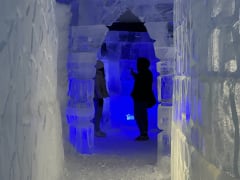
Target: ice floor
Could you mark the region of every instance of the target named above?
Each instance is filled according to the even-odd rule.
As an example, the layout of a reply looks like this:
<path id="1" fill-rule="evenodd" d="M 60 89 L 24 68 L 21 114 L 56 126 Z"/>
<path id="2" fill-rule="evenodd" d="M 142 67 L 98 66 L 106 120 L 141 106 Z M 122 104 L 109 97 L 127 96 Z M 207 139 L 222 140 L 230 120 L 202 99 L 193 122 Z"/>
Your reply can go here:
<path id="1" fill-rule="evenodd" d="M 95 149 L 93 155 L 82 155 L 78 153 L 70 146 L 68 142 L 65 143 L 65 163 L 64 176 L 63 180 L 146 180 L 170 180 L 170 157 L 163 155 L 161 157 L 157 156 L 157 135 L 159 131 L 156 129 L 151 129 L 149 134 L 151 140 L 143 142 L 137 142 L 133 140 L 138 134 L 136 127 L 132 126 L 127 126 L 119 128 L 113 129 L 113 128 L 106 130 L 107 134 L 107 138 L 95 138 Z M 157 164 L 157 158 L 161 158 L 161 159 Z"/>

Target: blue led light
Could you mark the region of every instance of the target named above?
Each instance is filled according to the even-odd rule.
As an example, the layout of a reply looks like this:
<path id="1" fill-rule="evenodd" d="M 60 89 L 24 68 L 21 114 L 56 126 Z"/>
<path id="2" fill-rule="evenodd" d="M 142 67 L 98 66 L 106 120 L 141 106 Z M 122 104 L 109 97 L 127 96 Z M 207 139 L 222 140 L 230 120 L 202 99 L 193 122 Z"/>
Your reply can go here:
<path id="1" fill-rule="evenodd" d="M 128 114 L 126 116 L 126 120 L 128 121 L 135 120 L 134 115 Z"/>

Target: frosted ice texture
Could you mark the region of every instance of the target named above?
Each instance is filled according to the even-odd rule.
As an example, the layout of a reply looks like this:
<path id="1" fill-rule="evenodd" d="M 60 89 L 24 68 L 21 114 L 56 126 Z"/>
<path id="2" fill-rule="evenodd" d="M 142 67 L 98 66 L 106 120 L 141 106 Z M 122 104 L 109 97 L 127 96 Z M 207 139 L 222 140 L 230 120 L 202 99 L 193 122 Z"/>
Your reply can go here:
<path id="1" fill-rule="evenodd" d="M 173 48 L 169 47 L 164 47 L 166 48 L 158 48 L 162 50 L 161 53 L 161 60 L 156 63 L 156 68 L 159 75 L 157 78 L 158 100 L 159 101 L 161 105 L 159 105 L 158 110 L 158 122 L 159 122 L 158 126 L 164 131 L 164 135 L 161 136 L 161 138 L 165 138 L 170 137 L 170 129 L 172 118 L 172 107 L 163 107 L 166 106 L 171 106 L 172 104 L 173 84 L 173 59 L 174 53 Z"/>
<path id="2" fill-rule="evenodd" d="M 83 122 L 76 124 L 78 125 L 69 124 L 69 141 L 73 146 L 76 150 L 78 152 L 82 154 L 89 154 L 93 153 L 94 147 L 94 127 L 93 123 L 89 122 L 81 123 Z M 75 118 L 73 117 L 72 117 L 73 119 Z M 78 118 L 77 116 L 76 118 Z"/>
<path id="3" fill-rule="evenodd" d="M 175 147 L 172 150 L 172 179 L 182 180 L 183 179 L 223 179 L 229 180 L 233 177 L 239 178 L 240 163 L 239 152 L 239 116 L 240 118 L 239 105 L 239 74 L 239 41 L 240 37 L 239 30 L 239 25 L 233 26 L 239 22 L 239 1 L 225 1 L 227 0 L 215 1 L 179 0 L 175 0 L 175 20 L 176 24 L 175 28 L 176 56 L 174 84 L 173 110 L 172 137 L 172 143 Z"/>
<path id="4" fill-rule="evenodd" d="M 88 79 L 92 79 L 94 78 L 96 69 L 95 70 L 96 58 L 96 54 L 92 53 L 84 52 L 80 52 L 82 53 L 69 53 L 67 62 L 68 76 L 69 78 Z"/>
<path id="5" fill-rule="evenodd" d="M 105 33 L 107 29 L 104 25 L 93 25 L 89 26 L 87 25 L 83 26 L 71 26 L 70 29 L 70 43 L 71 41 L 70 48 L 71 52 L 76 52 L 74 51 L 81 52 L 96 52 L 99 48 L 105 36 Z"/>
<path id="6" fill-rule="evenodd" d="M 161 104 L 167 106 L 171 106 L 172 104 L 173 85 L 173 63 L 172 59 L 169 59 L 165 60 L 164 58 L 164 60 L 157 62 L 157 70 L 160 75 L 157 77 L 158 83 L 157 87 L 158 89 L 158 99 Z"/>
<path id="7" fill-rule="evenodd" d="M 158 108 L 158 127 L 161 128 L 162 132 L 158 135 L 158 147 L 159 151 L 163 153 L 165 156 L 166 154 L 168 155 L 170 154 L 171 140 L 171 131 L 172 113 L 172 108 L 171 106 L 167 106 L 159 105 Z M 160 155 L 159 159 L 161 158 L 162 154 L 158 154 L 159 157 Z"/>
<path id="8" fill-rule="evenodd" d="M 94 78 L 96 70 L 95 66 L 97 58 L 97 51 L 100 47 L 105 35 L 106 29 L 103 25 L 79 26 L 75 26 L 71 25 L 69 35 L 69 49 L 67 61 L 68 85 L 68 97 L 69 97 L 66 110 L 66 120 L 68 124 L 69 131 L 68 134 L 70 142 L 79 153 L 90 154 L 93 152 L 94 127 L 91 121 L 93 120 L 94 116 L 94 107 L 93 103 L 94 89 Z M 72 10 L 72 16 L 76 15 Z"/>
<path id="9" fill-rule="evenodd" d="M 158 59 L 159 57 L 159 61 L 156 64 L 156 69 L 158 73 L 157 82 L 158 98 L 158 102 L 159 100 L 160 104 L 168 106 L 172 104 L 173 80 L 172 82 L 173 74 L 173 65 L 174 53 L 174 49 L 172 46 L 172 39 L 167 36 L 168 35 L 167 26 L 167 22 L 156 22 L 158 23 L 151 22 L 147 22 L 146 26 L 150 34 L 151 38 L 157 40 L 154 44 L 155 54 Z"/>
<path id="10" fill-rule="evenodd" d="M 166 21 L 161 22 L 161 21 L 159 22 L 146 22 L 144 25 L 146 26 L 147 30 L 150 35 L 152 39 L 156 40 L 155 45 L 155 52 L 157 56 L 161 59 L 164 57 L 167 58 L 165 55 L 166 51 L 165 53 L 162 49 L 167 49 L 167 53 L 168 51 L 170 56 L 171 54 L 171 58 L 173 57 L 173 53 L 171 53 L 170 52 L 174 49 L 169 47 L 173 47 L 173 38 L 169 37 L 168 34 L 167 26 L 168 22 Z M 168 21 L 171 22 L 172 20 L 172 19 Z"/>
<path id="11" fill-rule="evenodd" d="M 55 20 L 53 14 L 55 6 L 54 1 L 35 1 L 31 2 L 26 0 L 18 1 L 6 1 L 2 2 L 1 11 L 1 18 L 4 19 L 1 23 L 1 33 L 0 48 L 1 58 L 6 60 L 1 62 L 1 74 L 0 79 L 2 85 L 1 92 L 1 107 L 1 122 L 1 130 L 2 136 L 0 153 L 4 160 L 1 163 L 1 178 L 6 179 L 29 179 L 33 178 L 38 179 L 59 179 L 59 175 L 61 174 L 62 158 L 60 113 L 58 107 L 56 82 L 61 82 L 61 78 L 57 79 L 56 75 L 57 69 L 57 59 L 61 59 L 61 54 L 59 53 L 57 58 L 57 47 L 61 48 L 56 37 Z M 105 18 L 100 22 L 111 22 L 115 15 L 121 13 L 118 5 L 118 1 L 109 1 L 107 6 L 112 10 L 111 4 L 115 6 L 115 11 L 108 11 L 108 16 L 97 16 Z M 77 25 L 78 18 L 73 15 L 72 25 Z M 72 6 L 72 11 L 76 12 L 76 6 Z M 92 47 L 92 44 L 88 45 L 86 42 L 87 47 Z M 64 17 L 69 18 L 67 12 Z M 159 17 L 155 14 L 150 17 Z M 122 6 L 123 10 L 127 6 Z M 103 37 L 102 34 L 97 37 Z M 63 17 L 62 20 L 67 20 Z M 100 31 L 96 30 L 96 33 Z M 87 12 L 92 13 L 92 11 Z"/>
<path id="12" fill-rule="evenodd" d="M 0 93 L 0 180 L 10 179 L 14 180 L 21 179 L 32 179 L 59 180 L 61 175 L 63 163 L 63 152 L 61 135 L 61 119 L 59 105 L 57 98 L 57 50 L 58 44 L 55 17 L 55 2 L 50 0 L 42 1 L 11 0 L 13 1 L 3 0 L 0 7 L 0 69 L 0 85 L 1 83 Z"/>

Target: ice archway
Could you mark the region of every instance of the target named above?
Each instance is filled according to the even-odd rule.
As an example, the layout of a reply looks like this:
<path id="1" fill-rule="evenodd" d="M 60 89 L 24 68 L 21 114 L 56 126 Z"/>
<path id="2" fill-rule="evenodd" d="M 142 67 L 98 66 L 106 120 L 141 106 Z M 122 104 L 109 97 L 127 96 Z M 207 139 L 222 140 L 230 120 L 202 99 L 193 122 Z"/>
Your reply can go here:
<path id="1" fill-rule="evenodd" d="M 172 179 L 181 180 L 189 179 L 224 180 L 239 179 L 239 62 L 239 0 L 204 1 L 194 0 L 174 0 L 175 23 L 176 69 L 174 100 L 174 121 L 172 126 L 173 138 L 172 144 L 175 148 L 172 153 Z M 61 69 L 61 65 L 57 63 L 57 56 L 62 54 L 57 54 L 57 47 L 60 40 L 56 27 L 59 18 L 54 18 L 56 5 L 54 1 L 4 0 L 1 5 L 0 61 L 0 80 L 1 84 L 0 95 L 0 115 L 1 119 L 0 134 L 0 175 L 1 179 L 32 179 L 59 180 L 61 175 L 63 163 L 63 156 L 61 134 L 61 118 L 59 102 L 63 102 L 57 94 L 61 94 L 61 83 L 57 85 L 57 68 Z M 112 7 L 110 12 L 118 11 L 118 6 L 125 7 L 124 2 L 130 1 L 101 1 Z M 110 20 L 106 19 L 104 24 L 113 21 L 112 16 L 108 16 Z M 90 22 L 97 24 L 93 16 Z M 143 9 L 149 6 L 145 3 Z M 136 15 L 142 15 L 132 10 Z M 131 1 L 130 5 L 138 2 Z M 154 14 L 154 18 L 160 14 Z"/>
<path id="2" fill-rule="evenodd" d="M 172 3 L 162 3 L 152 2 L 147 9 L 143 12 L 142 11 L 146 4 L 143 2 L 139 2 L 135 5 L 130 3 L 122 3 L 123 6 L 118 6 L 114 3 L 109 6 L 94 2 L 85 4 L 84 1 L 71 1 L 70 5 L 71 9 L 71 15 L 68 40 L 69 44 L 67 60 L 69 84 L 69 99 L 66 113 L 69 126 L 70 137 L 70 141 L 76 148 L 81 147 L 81 142 L 78 142 L 76 137 L 79 133 L 82 126 L 92 126 L 87 124 L 94 116 L 93 103 L 93 92 L 92 85 L 95 72 L 94 65 L 96 61 L 98 52 L 105 37 L 107 30 L 106 25 L 114 23 L 111 19 L 116 19 L 120 16 L 121 21 L 134 23 L 138 22 L 137 17 L 124 12 L 134 11 L 138 14 L 144 17 L 145 25 L 148 30 L 150 37 L 146 33 L 145 44 L 150 43 L 152 37 L 155 41 L 154 43 L 156 55 L 163 62 L 170 62 L 169 65 L 173 60 L 173 54 L 172 39 L 168 34 L 167 24 L 172 21 Z M 155 63 L 157 59 L 154 52 L 148 52 L 145 47 L 139 50 L 139 51 Z M 112 55 L 111 51 L 116 51 L 116 54 L 121 54 L 121 46 L 118 48 L 109 48 L 110 55 Z M 121 41 L 120 34 L 119 35 L 108 41 Z M 109 74 L 114 73 L 109 77 L 114 77 L 118 69 L 109 72 Z M 121 59 L 118 56 L 109 58 L 113 61 Z M 162 17 L 154 17 L 155 12 L 156 13 L 162 14 Z M 94 9 L 97 13 L 92 14 L 90 9 Z M 116 7 L 115 12 L 108 12 L 114 8 Z M 153 64 L 154 71 L 156 68 L 156 64 Z M 158 28 L 158 32 L 154 31 Z M 137 34 L 133 36 L 137 38 Z M 87 87 L 81 89 L 79 87 Z M 170 115 L 171 110 L 168 110 Z M 115 82 L 116 85 L 119 82 Z M 75 93 L 76 91 L 81 93 Z M 81 96 L 78 94 L 84 94 Z"/>

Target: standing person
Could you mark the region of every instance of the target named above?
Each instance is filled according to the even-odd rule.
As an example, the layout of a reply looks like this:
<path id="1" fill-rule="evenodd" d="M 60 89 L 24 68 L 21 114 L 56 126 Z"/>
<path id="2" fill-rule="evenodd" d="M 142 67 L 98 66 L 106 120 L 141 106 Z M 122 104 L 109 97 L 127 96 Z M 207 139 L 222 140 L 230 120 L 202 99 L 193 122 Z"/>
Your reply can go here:
<path id="1" fill-rule="evenodd" d="M 152 73 L 149 69 L 150 63 L 148 59 L 143 57 L 141 57 L 137 59 L 137 73 L 135 72 L 131 69 L 131 73 L 134 78 L 134 84 L 133 89 L 131 93 L 132 99 L 133 97 L 134 109 L 134 116 L 140 132 L 140 135 L 134 140 L 140 141 L 144 141 L 149 139 L 148 132 L 148 115 L 147 108 L 153 106 L 156 102 L 152 89 L 153 77 Z"/>
<path id="2" fill-rule="evenodd" d="M 102 132 L 100 128 L 100 125 L 102 117 L 104 101 L 104 98 L 109 97 L 109 94 L 106 87 L 106 82 L 105 78 L 104 65 L 102 61 L 98 60 L 95 66 L 96 67 L 96 71 L 94 87 L 94 98 L 95 116 L 93 121 L 94 123 L 95 136 L 98 137 L 105 137 L 106 135 L 106 133 Z"/>

